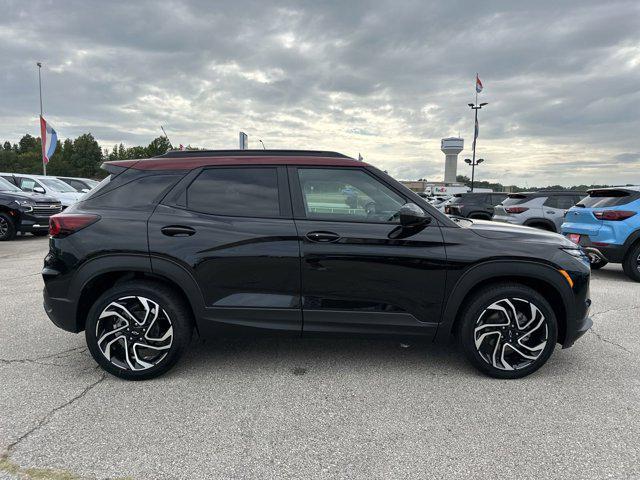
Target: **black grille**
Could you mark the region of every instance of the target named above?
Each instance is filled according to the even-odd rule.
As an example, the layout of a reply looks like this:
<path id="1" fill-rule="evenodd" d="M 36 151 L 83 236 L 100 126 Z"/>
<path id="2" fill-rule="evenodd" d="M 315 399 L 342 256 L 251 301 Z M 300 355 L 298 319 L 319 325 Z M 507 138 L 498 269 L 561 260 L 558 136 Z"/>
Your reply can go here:
<path id="1" fill-rule="evenodd" d="M 50 216 L 61 212 L 62 210 L 61 204 L 36 204 L 33 208 L 33 213 L 38 216 Z"/>

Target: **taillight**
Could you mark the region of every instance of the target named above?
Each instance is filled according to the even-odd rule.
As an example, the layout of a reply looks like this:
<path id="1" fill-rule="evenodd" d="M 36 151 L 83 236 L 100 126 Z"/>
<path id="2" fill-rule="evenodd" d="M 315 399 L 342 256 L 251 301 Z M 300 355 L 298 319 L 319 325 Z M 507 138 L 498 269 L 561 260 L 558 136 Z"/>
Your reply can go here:
<path id="1" fill-rule="evenodd" d="M 505 207 L 505 211 L 508 213 L 513 214 L 519 214 L 524 212 L 528 210 L 528 208 L 526 207 Z"/>
<path id="2" fill-rule="evenodd" d="M 594 211 L 593 214 L 598 220 L 602 220 L 619 221 L 627 219 L 635 215 L 637 213 L 633 211 L 604 210 L 602 211 Z"/>
<path id="3" fill-rule="evenodd" d="M 49 233 L 52 237 L 57 238 L 65 237 L 82 229 L 96 222 L 100 219 L 100 216 L 92 214 L 68 214 L 63 213 L 54 215 L 49 218 Z"/>

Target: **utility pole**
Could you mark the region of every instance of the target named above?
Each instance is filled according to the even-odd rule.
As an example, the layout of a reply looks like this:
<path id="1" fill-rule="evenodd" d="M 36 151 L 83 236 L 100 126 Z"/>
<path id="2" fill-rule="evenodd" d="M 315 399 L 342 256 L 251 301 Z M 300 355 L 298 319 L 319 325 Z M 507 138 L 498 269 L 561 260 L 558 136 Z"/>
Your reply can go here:
<path id="1" fill-rule="evenodd" d="M 42 126 L 43 110 L 42 94 L 41 77 L 41 71 L 42 63 L 37 61 L 38 72 L 39 86 L 39 93 L 40 115 L 40 123 Z M 46 177 L 47 174 L 46 172 L 45 153 L 45 148 L 44 139 L 41 134 L 41 153 L 42 157 L 43 173 Z"/>
<path id="2" fill-rule="evenodd" d="M 472 166 L 472 181 L 471 190 L 473 193 L 474 183 L 474 176 L 475 166 L 485 160 L 481 159 L 476 162 L 476 147 L 477 139 L 479 132 L 478 115 L 478 111 L 489 103 L 485 102 L 478 104 L 477 99 L 477 91 L 476 93 L 476 103 L 469 103 L 468 105 L 474 112 L 474 138 L 472 148 L 472 159 L 465 159 L 465 162 Z"/>

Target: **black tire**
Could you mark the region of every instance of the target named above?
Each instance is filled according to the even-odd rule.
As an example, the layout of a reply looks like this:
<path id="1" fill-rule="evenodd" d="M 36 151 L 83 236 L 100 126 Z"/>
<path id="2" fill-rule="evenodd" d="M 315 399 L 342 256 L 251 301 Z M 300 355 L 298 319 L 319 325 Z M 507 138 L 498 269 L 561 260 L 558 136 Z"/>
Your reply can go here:
<path id="1" fill-rule="evenodd" d="M 458 341 L 466 357 L 475 368 L 492 377 L 504 379 L 513 379 L 525 377 L 540 368 L 550 357 L 557 341 L 557 320 L 553 310 L 545 298 L 533 289 L 517 283 L 501 283 L 484 288 L 468 299 L 461 313 L 458 333 Z M 516 310 L 519 324 L 532 325 L 528 330 L 515 327 L 490 327 L 496 322 L 495 318 L 503 318 L 499 322 L 511 323 L 512 311 L 505 303 L 505 299 L 509 300 Z M 536 359 L 525 359 L 512 348 L 507 349 L 504 343 L 515 346 Z M 507 318 L 496 308 L 503 308 L 511 314 Z M 487 322 L 488 330 L 475 331 L 482 328 L 482 320 Z M 505 363 L 495 354 L 498 350 L 504 354 Z M 516 364 L 511 358 L 522 360 L 522 364 Z M 534 314 L 530 304 L 534 305 L 538 311 Z M 531 317 L 530 323 L 526 318 L 527 311 Z M 541 347 L 537 352 L 531 353 L 536 347 Z M 481 342 L 476 348 L 476 340 Z"/>
<path id="2" fill-rule="evenodd" d="M 86 321 L 85 336 L 90 353 L 98 364 L 106 371 L 118 377 L 128 380 L 145 380 L 160 376 L 174 366 L 186 349 L 190 341 L 193 329 L 193 321 L 191 312 L 185 301 L 167 286 L 158 282 L 139 280 L 134 280 L 117 285 L 104 292 L 91 307 Z M 140 307 L 151 307 L 146 312 L 153 315 L 157 310 L 156 319 L 144 317 L 145 323 L 135 324 L 121 308 L 125 302 L 133 302 Z M 98 329 L 102 338 L 106 337 L 102 329 L 108 320 L 123 323 L 112 311 L 120 312 L 127 321 L 127 327 L 111 325 L 104 330 L 111 328 L 118 334 L 110 335 L 101 345 L 113 357 L 109 360 L 98 344 Z M 147 353 L 155 351 L 155 361 L 145 357 L 143 362 L 139 363 L 135 345 L 144 346 L 139 342 L 157 346 L 147 348 Z M 160 327 L 160 320 L 164 323 L 165 333 L 172 332 L 171 338 L 161 342 L 157 340 L 163 332 L 155 333 Z M 129 361 L 132 352 L 134 359 L 128 364 L 115 358 L 108 343 L 113 343 L 116 352 Z M 140 318 L 144 312 L 131 308 L 126 308 L 134 317 Z M 146 340 L 147 336 L 152 333 L 159 336 Z M 104 312 L 108 312 L 101 322 L 99 317 Z M 116 336 L 125 337 L 125 340 L 115 338 Z M 159 307 L 148 305 L 155 302 Z M 112 302 L 121 305 L 116 308 Z M 146 367 L 144 363 L 152 366 Z M 134 368 L 139 366 L 143 369 Z"/>
<path id="3" fill-rule="evenodd" d="M 40 237 L 46 236 L 50 233 L 46 230 L 42 231 L 35 231 L 31 232 L 33 236 Z"/>
<path id="4" fill-rule="evenodd" d="M 16 234 L 16 230 L 14 222 L 12 218 L 6 213 L 0 212 L 0 241 L 5 241 L 12 240 Z"/>
<path id="5" fill-rule="evenodd" d="M 640 282 L 640 242 L 638 242 L 629 249 L 626 254 L 622 264 L 624 272 L 628 277 L 637 282 Z"/>

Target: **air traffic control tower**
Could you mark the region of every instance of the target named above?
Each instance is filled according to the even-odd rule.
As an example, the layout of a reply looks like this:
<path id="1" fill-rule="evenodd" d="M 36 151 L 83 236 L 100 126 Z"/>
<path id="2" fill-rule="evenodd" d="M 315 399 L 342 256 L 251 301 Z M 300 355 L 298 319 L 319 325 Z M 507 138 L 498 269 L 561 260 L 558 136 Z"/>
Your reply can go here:
<path id="1" fill-rule="evenodd" d="M 456 183 L 458 154 L 464 149 L 464 141 L 462 138 L 454 137 L 450 137 L 441 139 L 441 150 L 445 155 L 445 166 L 444 183 Z"/>

